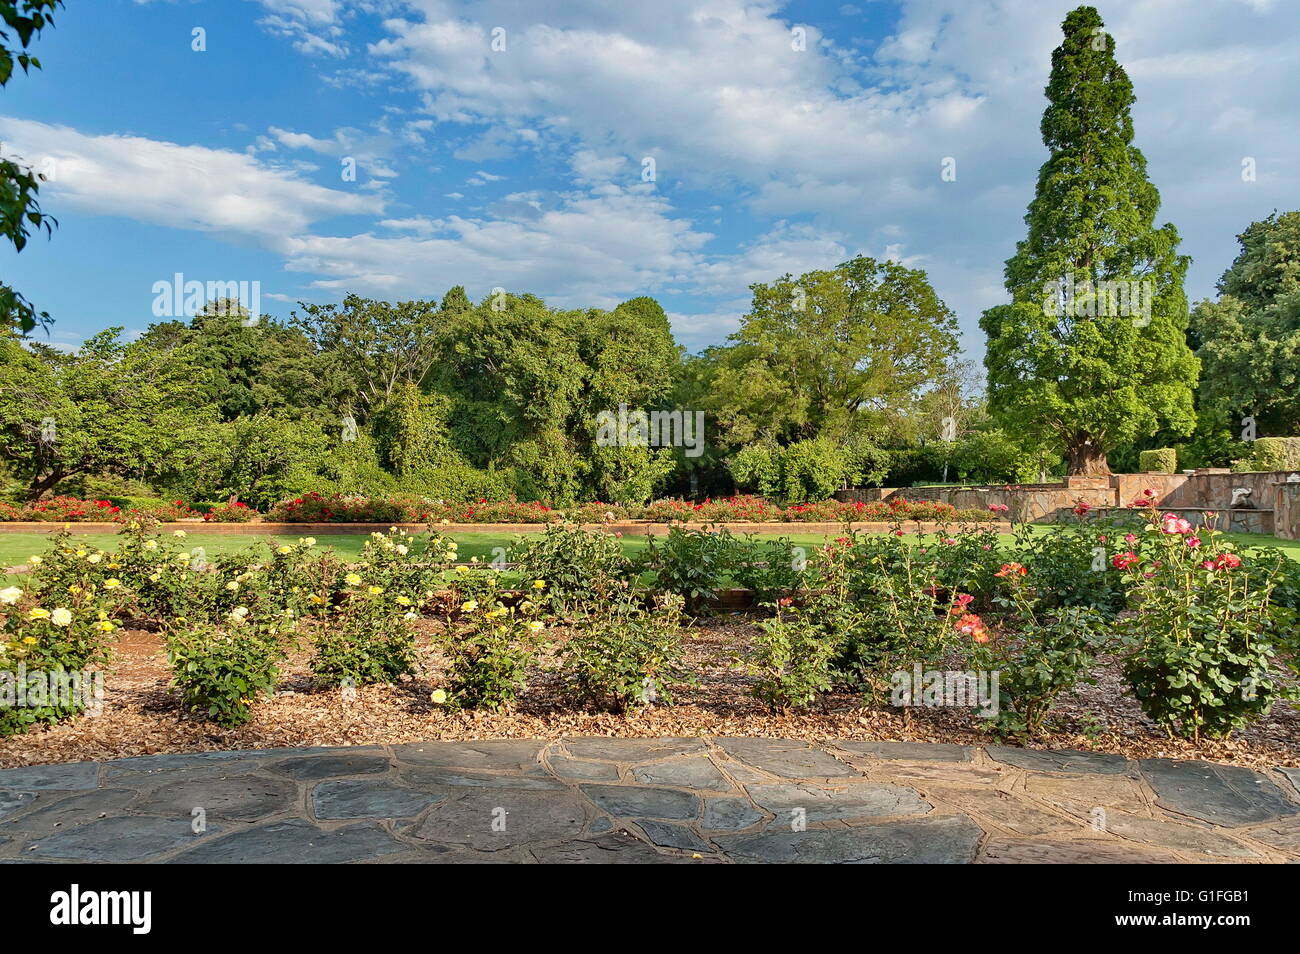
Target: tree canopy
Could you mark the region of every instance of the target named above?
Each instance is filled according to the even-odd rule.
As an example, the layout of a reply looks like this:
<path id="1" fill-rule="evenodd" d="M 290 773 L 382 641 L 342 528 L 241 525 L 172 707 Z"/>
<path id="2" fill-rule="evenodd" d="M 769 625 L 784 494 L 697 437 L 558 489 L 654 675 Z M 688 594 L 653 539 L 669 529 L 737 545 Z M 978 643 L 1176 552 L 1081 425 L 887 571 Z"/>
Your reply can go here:
<path id="1" fill-rule="evenodd" d="M 1133 142 L 1133 86 L 1114 56 L 1114 43 L 1095 8 L 1082 6 L 1068 14 L 1063 24 L 1064 40 L 1054 52 L 1041 131 L 1050 155 L 1039 171 L 1035 195 L 1026 215 L 1028 233 L 1006 264 L 1005 277 L 1012 303 L 987 310 L 980 321 L 989 338 L 985 361 L 991 411 L 1005 429 L 1058 443 L 1068 455 L 1068 473 L 1108 473 L 1107 452 L 1160 429 L 1189 434 L 1196 422 L 1192 398 L 1198 363 L 1185 342 L 1188 310 L 1182 284 L 1189 260 L 1177 252 L 1179 237 L 1173 225 L 1154 226 L 1160 196 L 1146 174 L 1146 160 Z"/>

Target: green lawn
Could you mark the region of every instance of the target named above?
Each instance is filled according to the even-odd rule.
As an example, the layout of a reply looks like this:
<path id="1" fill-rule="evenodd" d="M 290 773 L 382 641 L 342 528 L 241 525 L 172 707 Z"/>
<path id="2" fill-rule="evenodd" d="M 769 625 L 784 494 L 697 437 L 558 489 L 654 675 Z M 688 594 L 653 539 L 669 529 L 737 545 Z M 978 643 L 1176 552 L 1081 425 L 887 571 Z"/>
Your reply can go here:
<path id="1" fill-rule="evenodd" d="M 189 548 L 202 546 L 209 557 L 248 548 L 264 541 L 282 539 L 286 542 L 296 542 L 298 535 L 282 535 L 278 537 L 254 534 L 219 534 L 189 531 L 184 543 Z M 29 556 L 41 553 L 48 545 L 45 533 L 0 533 L 0 567 L 16 566 L 25 562 Z M 495 548 L 511 545 L 517 534 L 473 531 L 447 535 L 456 540 L 463 560 L 478 557 L 486 561 L 493 558 Z M 367 538 L 367 534 L 321 534 L 316 537 L 318 547 L 332 549 L 345 558 L 356 558 Z M 763 539 L 787 536 L 797 544 L 818 546 L 837 534 L 760 534 Z M 115 534 L 77 534 L 74 540 L 102 549 L 115 547 Z M 623 551 L 630 556 L 645 549 L 647 540 L 645 536 L 624 536 Z"/>
<path id="2" fill-rule="evenodd" d="M 185 543 L 190 549 L 201 545 L 210 557 L 246 548 L 275 537 L 251 533 L 235 535 L 208 533 L 198 530 L 189 531 Z M 44 533 L 0 533 L 0 568 L 23 564 L 30 555 L 41 553 L 49 545 Z M 516 535 L 496 532 L 471 532 L 452 533 L 464 559 L 475 557 L 492 560 L 494 548 L 509 545 Z M 345 558 L 356 558 L 367 538 L 365 534 L 322 534 L 317 537 L 318 546 L 331 548 Z M 1228 538 L 1243 546 L 1274 546 L 1300 562 L 1300 541 L 1286 540 L 1256 534 L 1226 534 Z M 759 538 L 768 540 L 787 535 L 796 544 L 818 546 L 837 534 L 791 533 L 759 534 Z M 113 548 L 115 534 L 77 534 L 75 540 L 104 549 Z M 642 536 L 625 536 L 622 541 L 625 553 L 632 555 L 644 549 L 647 537 Z M 1003 543 L 1011 543 L 1011 534 L 1000 534 Z M 295 542 L 298 535 L 284 535 L 283 540 Z M 1045 531 L 1046 526 L 1033 529 Z"/>

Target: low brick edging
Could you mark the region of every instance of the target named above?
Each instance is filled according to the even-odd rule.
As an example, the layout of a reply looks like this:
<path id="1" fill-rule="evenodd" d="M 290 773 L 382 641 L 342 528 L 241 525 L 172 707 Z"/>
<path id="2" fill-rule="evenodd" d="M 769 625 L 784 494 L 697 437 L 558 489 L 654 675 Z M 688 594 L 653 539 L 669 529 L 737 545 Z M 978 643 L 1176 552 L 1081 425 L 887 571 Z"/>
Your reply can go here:
<path id="1" fill-rule="evenodd" d="M 160 531 L 167 532 L 181 530 L 195 534 L 320 536 L 384 532 L 394 527 L 411 531 L 424 531 L 430 527 L 425 523 L 287 523 L 273 522 L 217 523 L 179 521 L 160 524 Z M 612 523 L 588 523 L 580 525 L 585 529 L 598 529 L 640 536 L 663 536 L 673 526 L 725 528 L 734 533 L 834 533 L 843 531 L 847 525 L 857 531 L 880 532 L 892 530 L 896 524 L 881 522 L 712 522 L 666 523 L 650 521 L 620 521 Z M 72 534 L 116 533 L 123 524 L 111 522 L 70 522 L 16 521 L 0 523 L 0 533 L 54 533 L 66 527 Z M 448 534 L 481 533 L 538 533 L 552 524 L 524 523 L 454 523 L 433 525 L 431 529 Z M 985 527 L 1002 532 L 1009 532 L 1013 525 L 1004 521 L 956 521 L 949 523 L 905 521 L 901 524 L 907 532 L 934 532 L 946 526 Z"/>

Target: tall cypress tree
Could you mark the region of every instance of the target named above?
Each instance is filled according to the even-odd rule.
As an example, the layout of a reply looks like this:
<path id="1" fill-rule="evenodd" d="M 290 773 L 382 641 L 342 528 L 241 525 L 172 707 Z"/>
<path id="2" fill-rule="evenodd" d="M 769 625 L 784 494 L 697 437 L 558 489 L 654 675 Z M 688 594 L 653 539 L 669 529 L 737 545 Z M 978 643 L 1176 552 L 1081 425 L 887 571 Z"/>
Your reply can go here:
<path id="1" fill-rule="evenodd" d="M 1095 8 L 1080 6 L 1063 21 L 1064 42 L 1054 52 L 1041 133 L 1051 156 L 1040 169 L 1034 198 L 1025 217 L 1029 233 L 1006 264 L 1005 283 L 1013 303 L 988 309 L 980 322 L 989 339 L 986 357 L 990 409 L 1006 429 L 1056 443 L 1066 454 L 1069 474 L 1108 474 L 1107 452 L 1165 428 L 1169 433 L 1190 433 L 1194 425 L 1193 392 L 1199 364 L 1185 342 L 1188 308 L 1182 284 L 1190 258 L 1177 254 L 1179 239 L 1174 225 L 1153 226 L 1160 195 L 1147 178 L 1145 157 L 1133 144 L 1132 85 L 1114 55 L 1114 44 Z"/>

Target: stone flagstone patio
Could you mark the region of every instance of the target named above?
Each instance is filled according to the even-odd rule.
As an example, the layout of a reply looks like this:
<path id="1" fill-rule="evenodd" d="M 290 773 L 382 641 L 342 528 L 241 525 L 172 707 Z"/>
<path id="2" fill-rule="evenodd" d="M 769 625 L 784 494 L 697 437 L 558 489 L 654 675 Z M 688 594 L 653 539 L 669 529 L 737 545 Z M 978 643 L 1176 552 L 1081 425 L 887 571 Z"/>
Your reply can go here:
<path id="1" fill-rule="evenodd" d="M 1300 768 L 1258 772 L 1235 766 L 1079 752 L 907 743 L 836 742 L 816 746 L 794 741 L 749 738 L 651 739 L 572 738 L 551 742 L 518 740 L 160 755 L 109 761 L 0 770 L 0 863 L 129 862 L 202 863 L 702 863 L 706 862 L 1017 863 L 1293 862 L 1300 860 Z"/>

